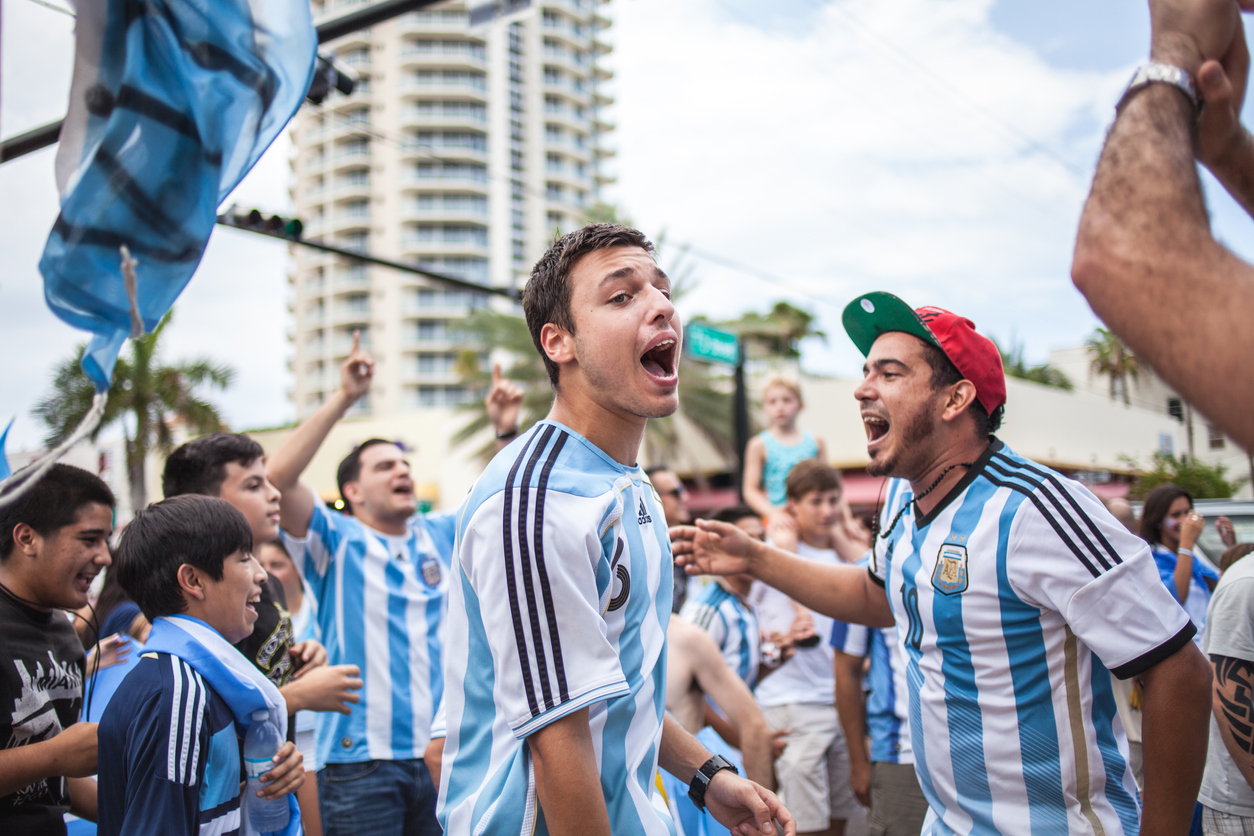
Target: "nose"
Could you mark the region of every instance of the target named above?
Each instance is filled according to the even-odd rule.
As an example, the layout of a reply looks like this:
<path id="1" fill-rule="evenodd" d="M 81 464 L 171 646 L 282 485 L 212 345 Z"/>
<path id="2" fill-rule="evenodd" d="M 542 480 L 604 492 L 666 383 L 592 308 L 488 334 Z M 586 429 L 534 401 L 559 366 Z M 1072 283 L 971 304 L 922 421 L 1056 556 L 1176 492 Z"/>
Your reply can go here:
<path id="1" fill-rule="evenodd" d="M 657 287 L 651 287 L 651 301 L 654 306 L 654 312 L 650 320 L 659 324 L 671 322 L 678 331 L 678 321 L 675 309 L 670 298 Z"/>
<path id="2" fill-rule="evenodd" d="M 255 556 L 251 555 L 250 556 L 254 573 L 254 581 L 259 585 L 265 582 L 267 578 L 267 575 L 265 570 Z"/>
<path id="3" fill-rule="evenodd" d="M 272 502 L 278 502 L 281 500 L 282 494 L 267 478 L 265 482 L 267 490 L 267 501 Z"/>
<path id="4" fill-rule="evenodd" d="M 112 563 L 112 559 L 107 544 L 102 544 L 93 559 L 93 563 L 103 567 L 109 567 Z"/>
<path id="5" fill-rule="evenodd" d="M 877 397 L 874 387 L 870 384 L 870 376 L 866 375 L 855 389 L 853 395 L 855 399 L 860 402 L 868 400 L 875 400 Z"/>

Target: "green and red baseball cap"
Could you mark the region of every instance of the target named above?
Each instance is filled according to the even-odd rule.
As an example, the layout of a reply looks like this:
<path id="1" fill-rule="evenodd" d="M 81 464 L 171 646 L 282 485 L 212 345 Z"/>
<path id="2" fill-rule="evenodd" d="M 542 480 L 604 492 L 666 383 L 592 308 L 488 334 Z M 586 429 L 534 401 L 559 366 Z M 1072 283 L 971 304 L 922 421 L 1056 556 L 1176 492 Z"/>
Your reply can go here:
<path id="1" fill-rule="evenodd" d="M 992 341 L 976 332 L 973 322 L 941 308 L 932 306 L 912 309 L 901 299 L 890 293 L 877 291 L 864 294 L 856 298 L 845 307 L 842 316 L 843 326 L 858 349 L 866 356 L 878 337 L 887 332 L 903 332 L 913 335 L 941 350 L 965 378 L 975 386 L 977 399 L 990 415 L 1006 401 L 1005 376 L 1000 352 Z"/>

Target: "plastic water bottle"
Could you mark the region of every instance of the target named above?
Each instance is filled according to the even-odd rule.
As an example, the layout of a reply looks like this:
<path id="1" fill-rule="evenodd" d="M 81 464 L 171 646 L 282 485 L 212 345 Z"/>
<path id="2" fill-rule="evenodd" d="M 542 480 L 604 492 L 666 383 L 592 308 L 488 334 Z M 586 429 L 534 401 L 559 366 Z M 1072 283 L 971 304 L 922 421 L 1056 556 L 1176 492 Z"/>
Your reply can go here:
<path id="1" fill-rule="evenodd" d="M 252 714 L 252 724 L 244 738 L 244 759 L 246 771 L 245 811 L 253 828 L 260 833 L 266 833 L 283 830 L 289 824 L 290 814 L 287 797 L 282 797 L 273 800 L 257 797 L 256 793 L 267 786 L 260 781 L 261 775 L 271 770 L 275 765 L 272 759 L 281 747 L 283 742 L 277 729 L 270 721 L 269 711 L 259 710 Z"/>

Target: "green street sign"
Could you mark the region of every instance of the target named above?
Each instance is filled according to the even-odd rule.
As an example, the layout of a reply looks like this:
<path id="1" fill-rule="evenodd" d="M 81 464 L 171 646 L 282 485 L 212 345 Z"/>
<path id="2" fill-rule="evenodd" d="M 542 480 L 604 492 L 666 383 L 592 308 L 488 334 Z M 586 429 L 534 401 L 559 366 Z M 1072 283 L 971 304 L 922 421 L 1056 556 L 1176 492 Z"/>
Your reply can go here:
<path id="1" fill-rule="evenodd" d="M 735 334 L 699 323 L 691 323 L 686 326 L 684 343 L 688 353 L 696 359 L 735 366 L 740 362 L 739 339 Z"/>

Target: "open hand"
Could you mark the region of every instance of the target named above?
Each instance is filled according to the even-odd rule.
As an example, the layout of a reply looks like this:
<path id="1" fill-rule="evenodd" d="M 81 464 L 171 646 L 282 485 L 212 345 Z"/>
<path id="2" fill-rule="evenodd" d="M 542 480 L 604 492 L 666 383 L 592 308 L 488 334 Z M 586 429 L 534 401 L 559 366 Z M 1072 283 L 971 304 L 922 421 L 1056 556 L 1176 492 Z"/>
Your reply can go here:
<path id="1" fill-rule="evenodd" d="M 293 677 L 293 681 L 300 678 L 307 673 L 316 668 L 326 665 L 328 660 L 326 649 L 320 642 L 310 639 L 293 645 L 289 650 L 293 663 L 299 668 Z"/>
<path id="2" fill-rule="evenodd" d="M 289 710 L 293 710 L 292 704 L 301 709 L 350 714 L 352 709 L 349 703 L 358 703 L 361 697 L 358 693 L 364 682 L 359 678 L 360 670 L 356 665 L 323 665 L 310 671 L 299 679 L 294 679 L 281 689 L 289 704 Z"/>
<path id="3" fill-rule="evenodd" d="M 498 435 L 517 430 L 520 412 L 524 396 L 522 391 L 514 382 L 503 377 L 500 364 L 496 363 L 493 368 L 491 385 L 484 401 L 487 418 Z"/>
<path id="4" fill-rule="evenodd" d="M 749 571 L 754 547 L 759 543 L 735 525 L 718 521 L 699 519 L 692 525 L 673 526 L 669 530 L 675 562 L 684 567 L 689 575 L 707 574 L 722 575 L 738 574 Z"/>
<path id="5" fill-rule="evenodd" d="M 353 342 L 350 354 L 341 366 L 341 383 L 340 388 L 349 399 L 354 402 L 367 393 L 371 386 L 373 376 L 375 361 L 372 356 L 361 348 L 360 332 L 356 330 L 353 333 Z"/>
<path id="6" fill-rule="evenodd" d="M 1206 525 L 1204 517 L 1192 510 L 1181 520 L 1179 540 L 1179 548 L 1187 550 L 1192 550 Z"/>
<path id="7" fill-rule="evenodd" d="M 755 783 L 739 776 L 728 769 L 715 774 L 708 786 L 705 797 L 705 803 L 709 812 L 735 836 L 751 836 L 755 834 L 777 836 L 778 832 L 771 820 L 776 820 L 783 828 L 784 836 L 795 836 L 796 826 L 792 816 L 775 794 Z"/>
<path id="8" fill-rule="evenodd" d="M 1217 518 L 1215 525 L 1221 540 L 1227 548 L 1231 548 L 1237 544 L 1235 530 L 1230 518 L 1226 516 L 1222 515 Z"/>
<path id="9" fill-rule="evenodd" d="M 85 662 L 87 673 L 91 675 L 112 666 L 126 661 L 131 649 L 131 640 L 129 636 L 124 634 L 114 634 L 100 640 L 91 650 Z"/>

